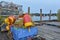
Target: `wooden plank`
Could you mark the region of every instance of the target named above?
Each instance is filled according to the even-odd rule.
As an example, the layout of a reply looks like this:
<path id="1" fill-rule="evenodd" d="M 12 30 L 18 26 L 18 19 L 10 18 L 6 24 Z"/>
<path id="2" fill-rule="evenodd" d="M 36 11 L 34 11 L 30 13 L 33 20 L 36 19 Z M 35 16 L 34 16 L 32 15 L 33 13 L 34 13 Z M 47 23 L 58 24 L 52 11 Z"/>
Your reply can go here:
<path id="1" fill-rule="evenodd" d="M 51 26 L 44 25 L 42 26 L 38 26 L 38 34 L 42 37 L 47 39 L 45 40 L 60 40 L 60 28 L 55 27 Z"/>

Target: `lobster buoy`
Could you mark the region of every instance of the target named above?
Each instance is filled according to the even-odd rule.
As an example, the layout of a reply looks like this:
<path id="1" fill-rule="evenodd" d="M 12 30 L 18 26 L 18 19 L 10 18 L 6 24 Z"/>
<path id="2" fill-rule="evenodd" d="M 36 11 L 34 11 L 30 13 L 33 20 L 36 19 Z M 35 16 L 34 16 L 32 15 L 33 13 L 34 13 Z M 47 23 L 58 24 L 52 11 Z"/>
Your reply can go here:
<path id="1" fill-rule="evenodd" d="M 10 24 L 9 19 L 7 18 L 4 20 L 6 24 Z"/>
<path id="2" fill-rule="evenodd" d="M 12 25 L 15 21 L 15 17 L 14 16 L 10 16 L 8 17 Z"/>
<path id="3" fill-rule="evenodd" d="M 28 28 L 32 26 L 33 24 L 33 23 L 29 14 L 26 14 L 23 16 L 23 20 L 25 28 Z"/>
<path id="4" fill-rule="evenodd" d="M 9 17 L 9 18 L 11 21 L 12 23 L 14 21 L 13 18 L 14 17 Z"/>
<path id="5" fill-rule="evenodd" d="M 6 26 L 6 30 L 10 30 L 10 26 L 8 26 L 10 25 Z"/>

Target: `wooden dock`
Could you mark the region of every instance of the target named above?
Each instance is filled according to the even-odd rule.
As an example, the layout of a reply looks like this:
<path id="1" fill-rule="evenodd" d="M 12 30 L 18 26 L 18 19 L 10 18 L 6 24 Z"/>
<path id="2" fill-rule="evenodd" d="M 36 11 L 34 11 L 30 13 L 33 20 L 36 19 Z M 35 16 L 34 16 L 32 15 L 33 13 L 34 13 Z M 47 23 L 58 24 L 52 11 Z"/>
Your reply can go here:
<path id="1" fill-rule="evenodd" d="M 47 40 L 60 40 L 60 28 L 56 27 L 58 26 L 54 27 L 56 26 L 52 26 L 44 24 L 42 25 L 37 25 L 38 29 L 38 36 L 39 34 L 41 38 L 42 37 L 46 39 Z M 7 33 L 1 33 L 0 31 L 0 40 L 9 40 L 8 36 L 7 38 Z M 55 22 L 55 25 L 59 25 L 60 23 L 59 22 Z M 53 22 L 45 22 L 47 23 L 54 24 Z M 37 22 L 36 24 L 38 24 Z"/>
<path id="2" fill-rule="evenodd" d="M 47 40 L 60 40 L 60 27 L 59 29 L 56 25 L 56 27 L 48 25 L 44 24 L 46 25 L 38 26 L 37 25 L 38 29 L 38 33 L 39 35 Z M 52 24 L 52 23 L 51 22 L 51 24 Z M 53 22 L 53 24 L 54 24 L 54 23 Z M 56 24 L 56 23 L 55 22 L 55 24 Z M 58 25 L 58 24 L 57 23 L 57 25 Z"/>
<path id="3" fill-rule="evenodd" d="M 3 33 L 0 32 L 0 40 L 9 40 L 9 38 L 7 36 L 7 32 Z"/>

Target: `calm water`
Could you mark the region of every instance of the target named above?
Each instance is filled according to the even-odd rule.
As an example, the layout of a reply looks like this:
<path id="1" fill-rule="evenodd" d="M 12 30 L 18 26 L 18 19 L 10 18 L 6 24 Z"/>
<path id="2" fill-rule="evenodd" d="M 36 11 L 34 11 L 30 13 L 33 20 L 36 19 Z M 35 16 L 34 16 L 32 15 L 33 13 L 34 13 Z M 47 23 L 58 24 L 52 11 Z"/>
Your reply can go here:
<path id="1" fill-rule="evenodd" d="M 35 21 L 39 21 L 40 19 L 40 17 L 38 16 L 32 16 L 32 20 Z M 44 16 L 43 18 L 42 16 L 42 20 L 49 20 L 49 17 L 48 16 Z M 51 20 L 57 19 L 57 17 L 55 16 L 51 16 Z"/>

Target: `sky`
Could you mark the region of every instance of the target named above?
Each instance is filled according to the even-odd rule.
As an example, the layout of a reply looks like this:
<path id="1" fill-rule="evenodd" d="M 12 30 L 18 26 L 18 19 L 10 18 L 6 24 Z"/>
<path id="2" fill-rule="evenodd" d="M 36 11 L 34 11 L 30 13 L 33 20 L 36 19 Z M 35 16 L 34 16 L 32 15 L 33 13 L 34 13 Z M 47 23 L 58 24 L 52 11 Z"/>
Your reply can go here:
<path id="1" fill-rule="evenodd" d="M 12 2 L 16 4 L 23 5 L 23 11 L 26 12 L 27 12 L 29 6 L 31 10 L 30 12 L 33 13 L 39 13 L 41 8 L 43 11 L 43 13 L 49 13 L 49 12 L 51 9 L 53 13 L 56 13 L 57 11 L 60 7 L 60 0 L 0 0 L 1 1 Z"/>

